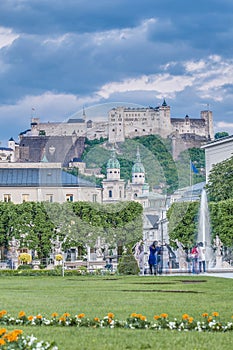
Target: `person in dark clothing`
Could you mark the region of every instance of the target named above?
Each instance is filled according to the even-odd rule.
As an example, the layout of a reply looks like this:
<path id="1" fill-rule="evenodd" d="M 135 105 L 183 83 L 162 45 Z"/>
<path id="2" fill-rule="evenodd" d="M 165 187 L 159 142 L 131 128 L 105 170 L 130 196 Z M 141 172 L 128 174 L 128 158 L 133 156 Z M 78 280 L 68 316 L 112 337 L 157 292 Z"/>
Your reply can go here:
<path id="1" fill-rule="evenodd" d="M 158 247 L 158 242 L 156 241 L 154 241 L 149 248 L 150 249 L 149 260 L 148 260 L 150 271 L 151 276 L 152 274 L 156 275 L 157 273 L 157 263 Z"/>

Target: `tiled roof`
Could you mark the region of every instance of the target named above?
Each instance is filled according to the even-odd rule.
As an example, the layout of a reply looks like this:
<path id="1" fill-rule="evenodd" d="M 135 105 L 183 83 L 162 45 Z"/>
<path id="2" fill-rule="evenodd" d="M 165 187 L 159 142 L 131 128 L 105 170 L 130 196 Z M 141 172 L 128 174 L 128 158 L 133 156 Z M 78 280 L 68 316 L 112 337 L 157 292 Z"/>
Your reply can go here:
<path id="1" fill-rule="evenodd" d="M 74 141 L 71 136 L 31 136 L 26 136 L 21 138 L 20 145 L 20 162 L 40 162 L 45 155 L 48 162 L 61 162 L 64 166 L 68 166 L 70 160 L 76 157 L 81 157 L 84 149 L 84 145 L 85 137 L 79 137 Z"/>
<path id="2" fill-rule="evenodd" d="M 147 217 L 147 218 L 151 224 L 153 228 L 157 229 L 158 227 L 159 220 L 159 216 L 157 215 L 153 215 L 149 214 L 145 216 Z"/>

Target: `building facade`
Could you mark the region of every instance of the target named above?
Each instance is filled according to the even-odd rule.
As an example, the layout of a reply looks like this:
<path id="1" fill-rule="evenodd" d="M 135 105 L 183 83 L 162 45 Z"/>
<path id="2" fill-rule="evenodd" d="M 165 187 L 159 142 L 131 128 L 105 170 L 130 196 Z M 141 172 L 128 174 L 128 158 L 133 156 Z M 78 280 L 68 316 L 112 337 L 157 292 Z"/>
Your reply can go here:
<path id="1" fill-rule="evenodd" d="M 206 175 L 206 182 L 208 182 L 209 175 L 213 165 L 221 162 L 232 157 L 233 155 L 233 135 L 230 136 L 218 139 L 212 142 L 210 142 L 203 146 L 202 147 L 205 151 L 205 155 Z"/>
<path id="2" fill-rule="evenodd" d="M 62 203 L 68 201 L 75 201 L 102 202 L 102 188 L 95 185 L 90 182 L 70 174 L 62 170 L 61 163 L 42 163 L 32 163 L 28 164 L 22 163 L 0 163 L 0 200 L 4 202 L 8 202 L 10 201 L 16 204 L 28 201 L 33 202 L 44 202 L 42 201 Z"/>

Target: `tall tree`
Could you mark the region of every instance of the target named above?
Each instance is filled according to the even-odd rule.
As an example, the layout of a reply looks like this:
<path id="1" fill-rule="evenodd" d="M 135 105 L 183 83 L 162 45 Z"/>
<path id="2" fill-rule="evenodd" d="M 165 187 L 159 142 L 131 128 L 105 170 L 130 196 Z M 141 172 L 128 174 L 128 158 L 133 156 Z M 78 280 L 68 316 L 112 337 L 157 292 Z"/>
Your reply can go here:
<path id="1" fill-rule="evenodd" d="M 233 157 L 230 158 L 222 162 L 215 164 L 211 170 L 210 173 L 207 186 L 206 187 L 208 195 L 210 201 L 212 201 L 216 202 L 228 199 L 233 198 Z"/>

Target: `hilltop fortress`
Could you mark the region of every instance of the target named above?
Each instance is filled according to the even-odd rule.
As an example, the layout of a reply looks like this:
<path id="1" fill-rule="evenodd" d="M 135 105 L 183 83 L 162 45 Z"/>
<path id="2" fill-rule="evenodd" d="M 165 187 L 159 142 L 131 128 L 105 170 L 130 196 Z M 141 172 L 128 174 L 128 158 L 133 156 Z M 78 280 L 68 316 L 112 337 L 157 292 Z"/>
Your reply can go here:
<path id="1" fill-rule="evenodd" d="M 210 140 L 214 139 L 213 128 L 212 112 L 207 110 L 201 112 L 200 118 L 191 118 L 187 115 L 183 118 L 171 118 L 170 105 L 169 107 L 164 99 L 163 105 L 156 107 L 143 107 L 137 108 L 119 107 L 111 109 L 108 114 L 108 121 L 100 121 L 96 122 L 88 119 L 83 111 L 83 117 L 79 119 L 70 119 L 65 123 L 41 123 L 39 118 L 32 118 L 31 129 L 24 134 L 34 136 L 44 135 L 49 136 L 78 136 L 86 137 L 91 140 L 101 138 L 99 137 L 108 138 L 109 143 L 122 142 L 127 138 L 133 138 L 153 134 L 157 134 L 164 138 L 177 133 L 180 135 L 197 135 L 206 140 Z"/>
<path id="2" fill-rule="evenodd" d="M 85 145 L 85 138 L 91 140 L 103 138 L 107 140 L 111 144 L 122 142 L 127 138 L 131 138 L 140 137 L 148 135 L 158 135 L 164 138 L 170 138 L 172 141 L 172 151 L 174 160 L 178 156 L 180 152 L 188 148 L 196 147 L 200 147 L 207 142 L 214 139 L 213 122 L 212 112 L 208 110 L 201 111 L 200 118 L 191 118 L 187 115 L 183 118 L 172 118 L 170 108 L 164 100 L 161 106 L 155 107 L 141 107 L 137 108 L 121 107 L 112 108 L 108 113 L 108 119 L 100 121 L 90 120 L 86 115 L 84 110 L 81 118 L 74 119 L 70 119 L 66 122 L 61 123 L 57 122 L 41 122 L 39 118 L 32 117 L 31 122 L 31 127 L 19 135 L 20 141 L 19 145 L 15 145 L 13 140 L 11 139 L 8 147 L 14 150 L 14 161 L 25 162 L 39 162 L 43 159 L 47 158 L 49 162 L 62 162 L 65 167 L 74 158 L 80 158 L 83 152 Z"/>

